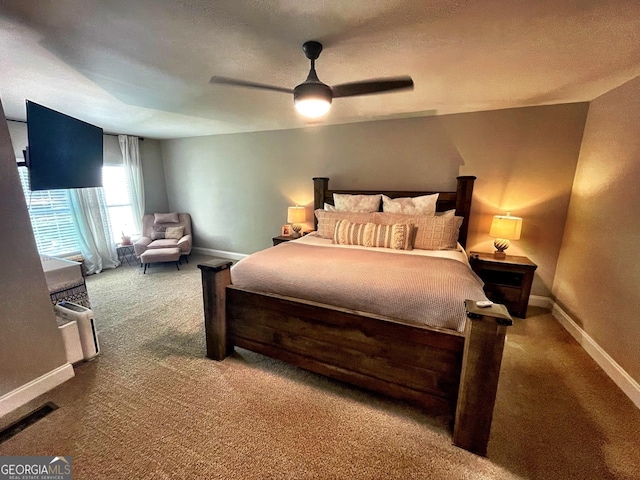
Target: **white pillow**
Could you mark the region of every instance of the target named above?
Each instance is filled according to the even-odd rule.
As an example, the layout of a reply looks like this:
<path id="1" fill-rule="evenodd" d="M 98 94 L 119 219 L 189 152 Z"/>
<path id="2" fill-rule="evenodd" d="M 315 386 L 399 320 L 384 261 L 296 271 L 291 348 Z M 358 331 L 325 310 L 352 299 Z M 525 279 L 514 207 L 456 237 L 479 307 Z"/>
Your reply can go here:
<path id="1" fill-rule="evenodd" d="M 370 213 L 379 211 L 380 201 L 382 195 L 378 194 L 374 195 L 363 195 L 341 194 L 334 193 L 333 195 L 334 199 L 335 211 L 344 211 L 355 212 Z"/>
<path id="2" fill-rule="evenodd" d="M 456 210 L 455 209 L 451 209 L 443 212 L 438 212 L 437 211 L 436 216 L 445 217 L 454 217 L 455 215 Z"/>
<path id="3" fill-rule="evenodd" d="M 394 199 L 382 194 L 383 206 L 383 212 L 388 213 L 397 213 L 415 215 L 435 215 L 436 211 L 436 205 L 439 193 L 417 197 L 396 198 Z"/>
<path id="4" fill-rule="evenodd" d="M 335 207 L 332 205 L 325 202 L 323 208 L 326 211 L 336 211 Z"/>

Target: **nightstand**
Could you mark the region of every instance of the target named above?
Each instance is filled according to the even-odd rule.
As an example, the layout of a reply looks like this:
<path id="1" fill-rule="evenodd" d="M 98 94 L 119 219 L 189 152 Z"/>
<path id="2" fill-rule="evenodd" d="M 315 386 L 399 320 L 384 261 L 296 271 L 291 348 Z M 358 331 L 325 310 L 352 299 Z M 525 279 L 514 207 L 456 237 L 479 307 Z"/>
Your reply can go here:
<path id="1" fill-rule="evenodd" d="M 495 302 L 504 304 L 512 315 L 525 319 L 534 273 L 538 266 L 526 257 L 506 255 L 503 259 L 495 258 L 492 253 L 470 252 L 470 264 L 474 272 L 485 282 L 484 290 L 488 298 Z"/>
<path id="2" fill-rule="evenodd" d="M 281 243 L 287 242 L 293 239 L 292 238 L 291 236 L 276 236 L 278 237 L 273 237 L 272 242 L 273 240 L 273 246 L 275 246 Z"/>

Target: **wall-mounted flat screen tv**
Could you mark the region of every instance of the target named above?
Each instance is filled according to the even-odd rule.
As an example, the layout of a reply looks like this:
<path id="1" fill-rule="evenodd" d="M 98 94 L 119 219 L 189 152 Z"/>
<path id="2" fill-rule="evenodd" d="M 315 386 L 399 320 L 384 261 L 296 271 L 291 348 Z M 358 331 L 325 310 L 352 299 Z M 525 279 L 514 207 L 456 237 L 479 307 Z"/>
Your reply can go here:
<path id="1" fill-rule="evenodd" d="M 30 191 L 96 187 L 102 187 L 103 146 L 103 132 L 101 128 L 27 100 L 26 106 L 27 116 L 28 145 L 25 160 L 28 168 Z"/>

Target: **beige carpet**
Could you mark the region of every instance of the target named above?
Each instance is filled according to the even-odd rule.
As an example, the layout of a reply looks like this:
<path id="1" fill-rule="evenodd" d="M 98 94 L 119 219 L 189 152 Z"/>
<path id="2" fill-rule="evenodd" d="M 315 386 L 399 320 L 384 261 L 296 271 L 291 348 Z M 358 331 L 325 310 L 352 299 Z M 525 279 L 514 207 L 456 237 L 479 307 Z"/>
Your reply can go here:
<path id="1" fill-rule="evenodd" d="M 517 320 L 508 337 L 488 456 L 484 459 L 452 446 L 445 422 L 404 404 L 335 382 L 241 349 L 222 363 L 204 358 L 200 272 L 195 265 L 207 258 L 194 256 L 178 272 L 174 266 L 153 266 L 144 276 L 139 268 L 126 266 L 89 277 L 87 283 L 98 327 L 102 353 L 96 360 L 76 366 L 76 378 L 0 420 L 0 428 L 47 401 L 54 401 L 60 408 L 0 445 L 0 455 L 72 455 L 75 479 L 532 479 L 640 479 L 640 413 L 549 314 L 533 307 L 526 320 Z"/>

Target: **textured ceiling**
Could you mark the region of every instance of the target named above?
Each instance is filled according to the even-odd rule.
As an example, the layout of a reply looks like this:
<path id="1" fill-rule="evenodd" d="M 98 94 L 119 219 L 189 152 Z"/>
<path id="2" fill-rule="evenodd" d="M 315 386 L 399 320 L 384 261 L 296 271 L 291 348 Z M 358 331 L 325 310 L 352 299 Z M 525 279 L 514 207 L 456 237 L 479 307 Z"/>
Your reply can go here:
<path id="1" fill-rule="evenodd" d="M 306 78 L 309 66 L 300 46 L 309 39 L 321 41 L 325 48 L 316 64 L 319 79 L 330 85 L 386 76 L 410 75 L 416 84 L 413 91 L 335 99 L 331 111 L 320 123 L 329 124 L 583 101 L 589 101 L 640 74 L 640 2 L 636 0 L 595 1 L 579 0 L 353 0 L 181 0 L 1 0 L 0 7 L 0 95 L 8 118 L 25 120 L 25 98 L 102 127 L 105 131 L 154 138 L 169 138 L 302 127 L 309 124 L 294 111 L 292 96 L 284 93 L 208 84 L 212 74 L 292 88 Z"/>

